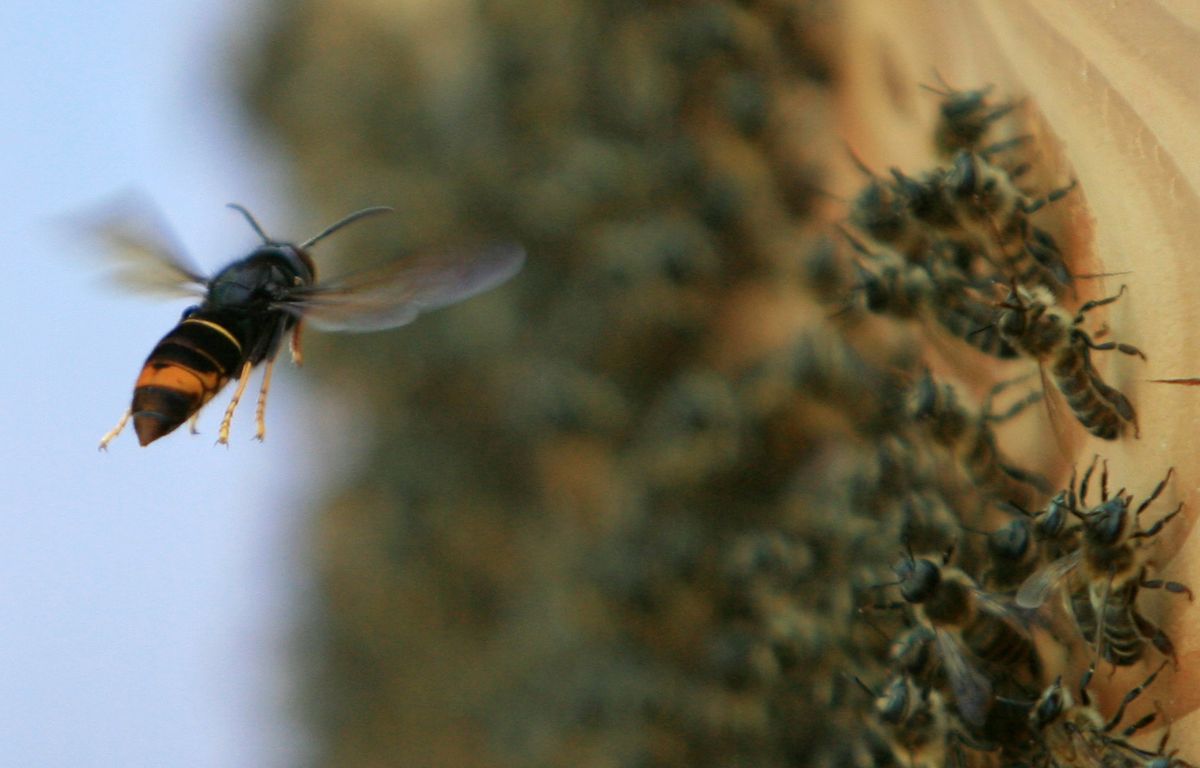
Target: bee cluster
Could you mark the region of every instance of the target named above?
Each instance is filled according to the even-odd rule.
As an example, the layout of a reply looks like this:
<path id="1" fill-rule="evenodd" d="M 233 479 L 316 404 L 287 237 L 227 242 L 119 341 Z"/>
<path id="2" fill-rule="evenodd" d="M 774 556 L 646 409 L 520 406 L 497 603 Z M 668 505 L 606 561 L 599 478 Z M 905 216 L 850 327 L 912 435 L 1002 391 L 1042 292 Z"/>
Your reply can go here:
<path id="1" fill-rule="evenodd" d="M 361 410 L 369 451 L 329 489 L 314 532 L 315 571 L 304 688 L 315 764 L 503 766 L 887 766 L 1088 764 L 1169 766 L 1168 747 L 1138 741 L 1149 684 L 1117 711 L 1097 705 L 1083 668 L 1170 657 L 1171 641 L 1146 618 L 1139 592 L 1160 585 L 1145 566 L 1171 483 L 1132 500 L 1101 459 L 1058 483 L 1013 438 L 1041 409 L 1035 358 L 1083 427 L 1105 439 L 1137 433 L 1134 409 L 1092 362 L 1101 350 L 1136 352 L 1103 336 L 1089 318 L 1104 298 L 1066 310 L 1094 281 L 1073 271 L 1051 220 L 1067 187 L 1034 196 L 1021 191 L 1040 170 L 1023 139 L 997 135 L 1020 110 L 983 92 L 946 92 L 937 137 L 945 162 L 927 173 L 870 172 L 848 215 L 849 238 L 831 237 L 818 215 L 825 159 L 836 155 L 837 3 L 815 0 L 636 3 L 605 0 L 504 0 L 426 16 L 394 3 L 281 3 L 249 97 L 297 163 L 297 179 L 340 212 L 350 199 L 396 204 L 398 226 L 413 243 L 442 242 L 463 230 L 520 241 L 531 254 L 519 279 L 405 335 L 316 347 L 333 400 Z M 387 253 L 395 231 L 349 251 Z"/>
<path id="2" fill-rule="evenodd" d="M 1017 104 L 990 100 L 990 89 L 959 91 L 943 89 L 935 141 L 946 163 L 914 178 L 895 168 L 884 178 L 856 161 L 869 178 L 850 206 L 849 222 L 863 237 L 843 231 L 852 260 L 837 317 L 843 324 L 858 313 L 921 322 L 928 343 L 944 351 L 942 367 L 979 370 L 978 356 L 1037 362 L 1047 389 L 1030 384 L 1030 374 L 1001 379 L 974 408 L 961 388 L 935 377 L 916 357 L 867 364 L 847 335 L 830 329 L 804 338 L 797 349 L 795 386 L 799 395 L 842 409 L 848 428 L 873 447 L 874 457 L 849 473 L 846 511 L 863 527 L 837 550 L 830 572 L 852 568 L 846 598 L 834 610 L 860 613 L 855 621 L 842 614 L 838 667 L 852 671 L 853 684 L 830 692 L 831 707 L 845 715 L 835 745 L 819 764 L 874 766 L 1186 766 L 1167 746 L 1167 732 L 1153 745 L 1130 741 L 1160 717 L 1157 712 L 1126 718 L 1126 711 L 1175 656 L 1169 637 L 1144 614 L 1143 590 L 1162 589 L 1192 598 L 1187 586 L 1152 577 L 1148 548 L 1183 505 L 1144 521 L 1169 483 L 1172 470 L 1140 501 L 1123 490 L 1110 492 L 1108 463 L 1097 456 L 1062 489 L 1005 453 L 996 429 L 1044 399 L 1061 396 L 1082 428 L 1105 441 L 1138 434 L 1136 414 L 1128 399 L 1100 376 L 1091 353 L 1111 350 L 1144 357 L 1135 347 L 1115 341 L 1096 342 L 1083 326 L 1088 312 L 1115 301 L 1122 292 L 1065 309 L 1085 276 L 1072 274 L 1053 236 L 1034 222 L 1033 214 L 1070 192 L 1074 183 L 1037 198 L 1019 190 L 1018 179 L 1030 171 L 1025 137 L 992 138 Z M 1130 666 L 1157 655 L 1165 660 L 1111 712 L 1102 712 L 1087 689 L 1097 665 Z M 1091 662 L 1075 687 L 1081 658 Z M 813 275 L 828 275 L 834 268 L 814 265 Z M 815 291 L 828 296 L 829 277 Z"/>

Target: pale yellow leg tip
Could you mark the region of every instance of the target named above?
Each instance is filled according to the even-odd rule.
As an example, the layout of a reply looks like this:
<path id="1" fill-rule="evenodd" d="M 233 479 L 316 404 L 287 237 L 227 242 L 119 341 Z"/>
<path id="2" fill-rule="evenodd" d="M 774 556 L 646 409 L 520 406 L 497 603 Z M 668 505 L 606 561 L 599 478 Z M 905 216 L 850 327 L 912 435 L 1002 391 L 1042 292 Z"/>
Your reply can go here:
<path id="1" fill-rule="evenodd" d="M 103 436 L 100 441 L 98 447 L 98 451 L 107 451 L 107 445 L 120 434 L 126 425 L 131 416 L 131 408 L 125 412 L 116 426 Z"/>

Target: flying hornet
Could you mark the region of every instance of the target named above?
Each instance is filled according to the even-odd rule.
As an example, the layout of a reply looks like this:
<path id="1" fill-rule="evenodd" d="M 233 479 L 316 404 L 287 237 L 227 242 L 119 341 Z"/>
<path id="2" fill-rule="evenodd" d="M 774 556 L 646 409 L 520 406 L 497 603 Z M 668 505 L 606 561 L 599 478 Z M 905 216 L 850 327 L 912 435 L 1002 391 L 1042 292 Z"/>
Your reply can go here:
<path id="1" fill-rule="evenodd" d="M 351 213 L 298 245 L 269 237 L 247 208 L 232 203 L 263 242 L 249 254 L 206 278 L 163 233 L 162 228 L 147 230 L 148 221 L 114 220 L 93 228 L 121 262 L 116 277 L 126 288 L 174 296 L 201 296 L 201 302 L 186 309 L 178 323 L 158 342 L 147 358 L 136 381 L 131 404 L 116 426 L 102 437 L 99 448 L 105 449 L 131 419 L 142 447 L 166 435 L 191 418 L 193 434 L 199 412 L 232 378 L 239 381 L 219 427 L 217 444 L 228 444 L 230 425 L 254 367 L 265 364 L 256 410 L 256 440 L 265 438 L 265 407 L 275 361 L 284 340 L 288 339 L 293 363 L 301 363 L 300 334 L 305 321 L 322 330 L 356 332 L 383 330 L 407 324 L 424 311 L 453 304 L 501 284 L 517 273 L 524 263 L 525 251 L 516 244 L 499 244 L 407 256 L 330 280 L 320 280 L 309 248 L 353 222 L 393 210 L 387 207 L 370 207 Z"/>

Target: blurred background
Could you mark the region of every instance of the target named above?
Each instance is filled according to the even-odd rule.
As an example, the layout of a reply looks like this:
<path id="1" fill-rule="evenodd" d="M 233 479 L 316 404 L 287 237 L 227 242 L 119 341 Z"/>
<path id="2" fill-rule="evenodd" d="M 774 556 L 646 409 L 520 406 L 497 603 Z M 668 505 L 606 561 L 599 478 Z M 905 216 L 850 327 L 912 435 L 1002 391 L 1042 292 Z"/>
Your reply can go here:
<path id="1" fill-rule="evenodd" d="M 0 543 L 0 764 L 48 766 L 682 766 L 863 764 L 874 742 L 862 735 L 866 695 L 834 671 L 875 669 L 887 638 L 854 615 L 870 586 L 888 579 L 899 549 L 892 507 L 915 490 L 907 445 L 895 443 L 900 378 L 916 376 L 914 333 L 891 324 L 827 323 L 851 285 L 828 228 L 863 180 L 845 161 L 847 142 L 879 167 L 927 156 L 934 99 L 916 88 L 931 73 L 888 46 L 888 13 L 866 35 L 879 46 L 845 48 L 846 12 L 885 4 L 815 0 L 648 2 L 605 0 L 266 0 L 256 3 L 123 0 L 0 8 L 7 106 L 1 158 L 9 269 L 0 347 L 9 352 L 0 434 L 0 514 L 7 534 Z M 394 205 L 398 213 L 349 228 L 316 249 L 324 275 L 465 237 L 521 241 L 530 253 L 524 271 L 504 287 L 385 334 L 305 336 L 305 366 L 276 371 L 263 445 L 252 441 L 253 408 L 243 402 L 228 449 L 212 446 L 226 394 L 204 412 L 198 438 L 181 431 L 142 450 L 128 433 L 97 454 L 96 441 L 124 412 L 141 362 L 184 307 L 118 294 L 103 285 L 103 257 L 62 227 L 63 219 L 131 188 L 154 200 L 198 264 L 213 269 L 249 251 L 258 239 L 225 202 L 245 204 L 275 238 L 301 240 L 364 205 Z M 892 111 L 894 132 L 832 94 L 846 78 L 878 87 L 853 92 Z M 991 364 L 950 359 L 964 390 L 978 397 L 991 381 Z M 1050 456 L 1046 432 L 1025 430 L 1022 456 Z M 999 68 L 958 76 L 964 86 L 1022 78 Z"/>
<path id="2" fill-rule="evenodd" d="M 741 416 L 723 374 L 742 370 L 788 330 L 759 328 L 746 314 L 788 318 L 798 257 L 810 244 L 802 226 L 818 181 L 808 138 L 824 128 L 828 56 L 816 41 L 830 20 L 825 3 L 655 5 L 581 2 L 289 2 L 253 4 L 127 1 L 104 5 L 5 6 L 0 15 L 5 54 L 4 211 L 10 258 L 2 347 L 11 353 L 3 428 L 0 667 L 0 763 L 31 765 L 506 765 L 641 759 L 652 746 L 634 722 L 666 729 L 652 749 L 682 758 L 691 748 L 667 732 L 709 715 L 701 703 L 676 712 L 695 686 L 721 683 L 673 658 L 696 640 L 688 628 L 713 621 L 709 595 L 672 617 L 651 610 L 725 529 L 755 524 L 763 499 L 718 520 L 739 489 L 732 469 L 747 460 L 732 427 Z M 180 433 L 143 451 L 128 433 L 100 455 L 95 443 L 123 412 L 141 361 L 183 308 L 120 294 L 103 285 L 103 260 L 62 221 L 131 188 L 154 200 L 196 262 L 213 269 L 253 247 L 256 237 L 224 204 L 244 203 L 274 236 L 301 239 L 357 206 L 394 204 L 399 215 L 349 230 L 321 248 L 322 265 L 364 263 L 462 234 L 520 239 L 531 253 L 526 271 L 509 286 L 393 334 L 309 338 L 306 368 L 276 376 L 264 445 L 252 443 L 249 412 L 239 413 L 229 449 L 212 447 L 219 412 L 205 412 L 199 438 Z M 718 475 L 722 499 L 691 498 L 692 485 Z"/>

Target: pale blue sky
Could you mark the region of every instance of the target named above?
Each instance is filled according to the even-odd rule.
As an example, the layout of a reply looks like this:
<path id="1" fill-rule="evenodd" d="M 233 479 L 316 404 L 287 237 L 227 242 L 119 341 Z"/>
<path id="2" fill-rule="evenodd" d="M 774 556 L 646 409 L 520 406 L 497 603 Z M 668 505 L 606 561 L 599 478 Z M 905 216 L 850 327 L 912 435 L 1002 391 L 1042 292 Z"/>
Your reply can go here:
<path id="1" fill-rule="evenodd" d="M 0 230 L 4 237 L 0 346 L 7 374 L 0 381 L 0 653 L 0 766 L 268 766 L 289 763 L 291 732 L 283 716 L 286 620 L 304 570 L 293 568 L 306 519 L 305 492 L 325 457 L 312 454 L 302 401 L 303 372 L 280 369 L 270 402 L 266 444 L 252 442 L 253 404 L 239 414 L 229 450 L 212 446 L 223 400 L 201 421 L 202 437 L 191 438 L 182 430 L 143 450 L 130 431 L 100 454 L 95 443 L 128 405 L 133 381 L 146 354 L 177 318 L 182 306 L 113 293 L 100 286 L 83 243 L 71 242 L 53 221 L 132 186 L 153 197 L 198 262 L 212 268 L 254 245 L 255 236 L 223 203 L 236 200 L 252 208 L 273 234 L 306 236 L 325 222 L 310 223 L 297 234 L 268 151 L 249 137 L 231 96 L 233 75 L 223 67 L 244 44 L 252 14 L 230 0 L 117 0 L 103 2 L 0 3 L 0 92 L 5 96 L 0 131 Z"/>

